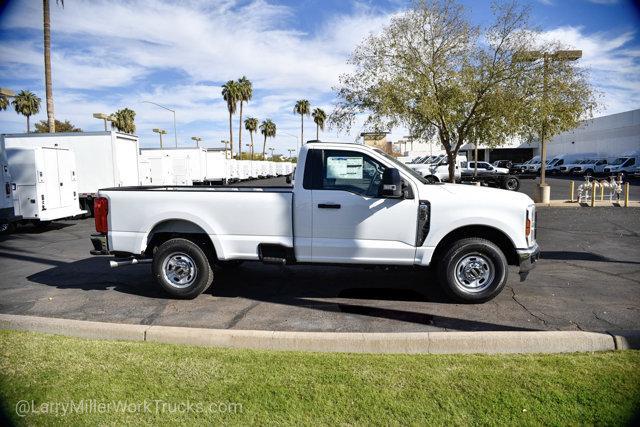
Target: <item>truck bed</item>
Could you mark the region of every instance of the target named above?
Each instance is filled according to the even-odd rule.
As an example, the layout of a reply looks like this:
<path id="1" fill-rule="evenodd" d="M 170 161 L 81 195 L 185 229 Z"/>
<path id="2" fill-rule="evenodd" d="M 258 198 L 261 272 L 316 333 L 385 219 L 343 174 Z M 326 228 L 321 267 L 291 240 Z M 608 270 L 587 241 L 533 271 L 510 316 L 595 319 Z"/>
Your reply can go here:
<path id="1" fill-rule="evenodd" d="M 210 236 L 219 259 L 258 259 L 257 244 L 268 243 L 293 247 L 293 222 L 292 217 L 293 191 L 292 187 L 242 187 L 145 186 L 141 187 L 119 187 L 100 190 L 99 195 L 108 199 L 109 207 L 108 221 L 109 225 L 108 239 L 109 247 L 134 254 L 142 254 L 154 232 L 175 231 L 205 233 Z"/>

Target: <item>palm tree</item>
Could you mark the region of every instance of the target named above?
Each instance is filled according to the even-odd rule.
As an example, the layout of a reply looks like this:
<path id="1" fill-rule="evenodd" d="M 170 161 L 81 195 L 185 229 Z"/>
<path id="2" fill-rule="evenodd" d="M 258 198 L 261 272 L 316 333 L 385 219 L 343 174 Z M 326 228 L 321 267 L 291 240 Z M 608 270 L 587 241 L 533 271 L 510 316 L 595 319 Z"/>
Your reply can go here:
<path id="1" fill-rule="evenodd" d="M 270 119 L 265 119 L 260 126 L 260 131 L 264 137 L 264 141 L 262 153 L 262 158 L 265 159 L 267 137 L 276 137 L 276 124 Z"/>
<path id="2" fill-rule="evenodd" d="M 135 122 L 135 118 L 136 112 L 128 108 L 123 109 L 119 110 L 112 114 L 113 118 L 112 124 L 112 128 L 114 128 L 121 132 L 132 134 L 134 134 L 136 129 Z"/>
<path id="3" fill-rule="evenodd" d="M 319 140 L 319 129 L 324 130 L 324 126 L 326 119 L 326 115 L 325 111 L 320 108 L 315 108 L 312 113 L 312 116 L 314 121 L 316 125 L 316 140 Z"/>
<path id="4" fill-rule="evenodd" d="M 245 128 L 248 132 L 249 130 L 251 141 L 251 160 L 253 160 L 254 154 L 254 145 L 253 134 L 257 131 L 258 125 L 258 119 L 253 117 L 250 117 L 244 120 Z"/>
<path id="5" fill-rule="evenodd" d="M 244 76 L 238 80 L 239 94 L 240 107 L 239 122 L 238 142 L 239 146 L 239 151 L 240 157 L 242 154 L 242 139 L 241 134 L 242 126 L 243 104 L 244 102 L 248 102 L 252 97 L 252 83 Z"/>
<path id="6" fill-rule="evenodd" d="M 50 23 L 50 15 L 49 0 L 43 0 L 43 17 L 44 39 L 44 60 L 45 76 L 46 98 L 48 129 L 50 133 L 54 133 L 56 130 L 55 126 L 54 107 L 52 83 L 51 60 L 50 56 L 51 48 Z M 64 8 L 64 0 L 56 0 L 56 4 L 61 4 Z"/>
<path id="7" fill-rule="evenodd" d="M 30 116 L 37 114 L 40 110 L 41 99 L 32 92 L 26 90 L 22 90 L 17 94 L 12 102 L 16 113 L 21 114 L 25 116 L 27 121 L 27 133 L 31 132 L 30 131 Z"/>
<path id="8" fill-rule="evenodd" d="M 235 114 L 237 107 L 237 103 L 240 97 L 240 90 L 239 86 L 237 82 L 232 80 L 228 80 L 222 87 L 222 95 L 224 100 L 226 101 L 229 114 L 229 131 L 230 137 L 229 142 L 230 146 L 231 156 L 233 159 L 233 141 L 232 118 L 233 114 Z"/>
<path id="9" fill-rule="evenodd" d="M 7 109 L 10 103 L 9 98 L 3 95 L 0 95 L 0 110 L 4 111 L 5 110 Z"/>
<path id="10" fill-rule="evenodd" d="M 310 104 L 308 100 L 304 99 L 297 101 L 293 110 L 295 114 L 301 114 L 301 144 L 304 144 L 304 115 L 309 116 L 310 112 Z"/>

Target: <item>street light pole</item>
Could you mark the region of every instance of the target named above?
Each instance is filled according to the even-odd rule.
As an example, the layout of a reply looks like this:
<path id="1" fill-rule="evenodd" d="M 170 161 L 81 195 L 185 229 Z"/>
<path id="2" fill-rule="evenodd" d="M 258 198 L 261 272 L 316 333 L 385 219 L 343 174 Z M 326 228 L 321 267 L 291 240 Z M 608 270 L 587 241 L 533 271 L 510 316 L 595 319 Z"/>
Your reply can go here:
<path id="1" fill-rule="evenodd" d="M 200 137 L 194 136 L 190 138 L 192 139 L 192 140 L 196 142 L 196 146 L 199 147 L 200 147 L 200 143 L 202 140 L 202 138 Z"/>
<path id="2" fill-rule="evenodd" d="M 152 104 L 169 111 L 173 113 L 173 123 L 174 131 L 175 147 L 179 146 L 178 145 L 177 138 L 176 115 L 175 110 L 173 110 L 167 107 L 157 103 L 150 101 L 142 101 L 142 103 L 148 103 Z"/>
<path id="3" fill-rule="evenodd" d="M 159 134 L 160 140 L 160 148 L 163 148 L 163 144 L 162 135 L 167 133 L 166 130 L 157 128 L 154 128 L 153 131 L 154 132 Z"/>
<path id="4" fill-rule="evenodd" d="M 97 119 L 100 119 L 104 121 L 104 128 L 105 132 L 108 131 L 107 124 L 108 121 L 113 121 L 113 117 L 104 113 L 93 113 L 93 117 Z"/>
<path id="5" fill-rule="evenodd" d="M 228 158 L 227 153 L 228 153 L 227 148 L 228 144 L 229 146 L 229 141 L 223 140 L 220 142 L 223 143 L 225 147 L 225 159 L 227 159 Z"/>
<path id="6" fill-rule="evenodd" d="M 253 144 L 248 143 L 246 144 L 245 145 L 250 148 L 251 155 L 251 159 L 253 162 L 254 158 L 254 148 Z"/>
<path id="7" fill-rule="evenodd" d="M 550 198 L 550 188 L 546 183 L 546 153 L 547 113 L 546 109 L 548 96 L 548 65 L 550 61 L 575 61 L 582 57 L 582 50 L 560 50 L 552 53 L 537 51 L 530 51 L 522 52 L 514 56 L 514 62 L 532 62 L 542 58 L 543 62 L 543 91 L 542 98 L 543 115 L 542 127 L 540 135 L 540 172 L 539 193 L 536 201 L 544 203 L 548 203 Z"/>
<path id="8" fill-rule="evenodd" d="M 299 146 L 300 141 L 298 136 L 293 134 L 281 131 L 278 132 L 281 134 L 282 134 L 294 137 L 296 138 L 296 151 L 299 151 L 300 147 Z"/>
<path id="9" fill-rule="evenodd" d="M 269 151 L 271 151 L 271 159 L 273 159 L 273 155 L 275 154 L 273 154 L 275 149 L 272 147 L 268 148 Z"/>

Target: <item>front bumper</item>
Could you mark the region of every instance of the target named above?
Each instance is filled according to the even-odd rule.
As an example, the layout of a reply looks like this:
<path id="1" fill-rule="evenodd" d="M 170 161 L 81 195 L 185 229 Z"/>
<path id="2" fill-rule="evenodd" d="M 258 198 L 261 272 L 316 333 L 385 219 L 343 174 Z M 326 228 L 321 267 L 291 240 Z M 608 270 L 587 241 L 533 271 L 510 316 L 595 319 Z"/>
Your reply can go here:
<path id="1" fill-rule="evenodd" d="M 91 234 L 91 242 L 94 248 L 94 249 L 89 251 L 91 255 L 110 255 L 110 252 L 108 248 L 107 236 L 103 234 Z"/>
<path id="2" fill-rule="evenodd" d="M 540 259 L 540 251 L 539 247 L 536 242 L 533 247 L 526 249 L 518 249 L 517 252 L 519 260 L 519 272 L 521 281 L 525 280 L 529 272 L 535 267 L 535 263 Z"/>

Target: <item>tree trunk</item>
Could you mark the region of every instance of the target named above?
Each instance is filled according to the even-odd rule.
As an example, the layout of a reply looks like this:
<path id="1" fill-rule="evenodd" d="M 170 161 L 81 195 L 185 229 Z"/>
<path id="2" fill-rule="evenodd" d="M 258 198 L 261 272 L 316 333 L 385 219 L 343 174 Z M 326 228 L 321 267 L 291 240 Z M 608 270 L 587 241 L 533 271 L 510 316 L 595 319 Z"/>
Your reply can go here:
<path id="1" fill-rule="evenodd" d="M 253 135 L 253 131 L 250 131 L 251 147 L 251 159 L 253 162 L 254 158 L 254 144 Z"/>
<path id="2" fill-rule="evenodd" d="M 233 158 L 233 140 L 232 121 L 232 114 L 233 113 L 229 112 L 229 131 L 230 137 L 229 142 L 230 148 L 231 158 Z"/>
<path id="3" fill-rule="evenodd" d="M 455 171 L 456 161 L 455 163 L 457 153 L 452 153 L 454 152 L 447 151 L 448 164 L 449 174 L 449 182 L 451 183 L 455 183 Z"/>
<path id="4" fill-rule="evenodd" d="M 477 176 L 477 171 L 478 153 L 478 149 L 477 144 L 474 144 L 474 178 L 478 177 Z"/>
<path id="5" fill-rule="evenodd" d="M 30 133 L 30 116 L 28 115 L 26 115 L 27 127 L 27 133 Z"/>
<path id="6" fill-rule="evenodd" d="M 54 104 L 53 102 L 52 83 L 51 61 L 50 56 L 51 45 L 50 34 L 50 15 L 49 0 L 43 0 L 44 37 L 44 57 L 45 75 L 46 97 L 47 116 L 49 132 L 55 134 Z"/>
<path id="7" fill-rule="evenodd" d="M 262 160 L 266 159 L 265 158 L 266 148 L 266 143 L 267 137 L 265 133 L 264 140 L 262 155 Z"/>
<path id="8" fill-rule="evenodd" d="M 242 123 L 243 107 L 243 103 L 241 100 L 240 104 L 239 125 L 238 140 L 239 138 L 238 146 L 239 158 L 242 159 L 242 136 L 241 138 L 242 130 Z"/>
<path id="9" fill-rule="evenodd" d="M 316 140 L 319 140 L 319 126 L 320 125 L 316 124 Z"/>
<path id="10" fill-rule="evenodd" d="M 301 114 L 301 146 L 304 145 L 304 136 L 303 138 L 304 130 L 304 122 L 303 118 L 304 116 L 305 115 Z"/>

